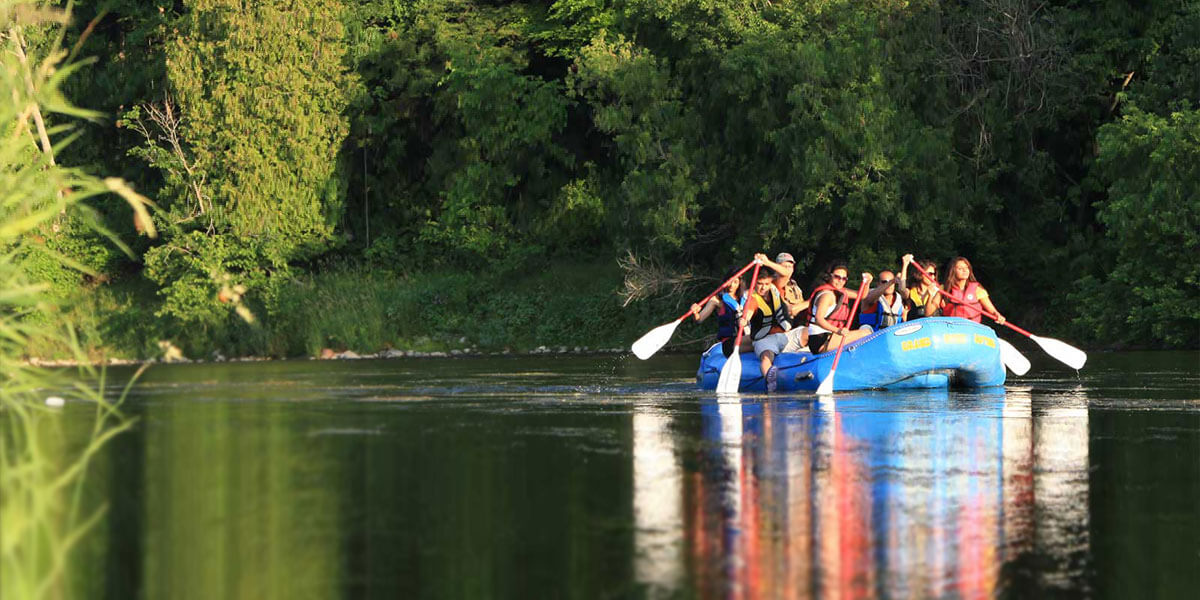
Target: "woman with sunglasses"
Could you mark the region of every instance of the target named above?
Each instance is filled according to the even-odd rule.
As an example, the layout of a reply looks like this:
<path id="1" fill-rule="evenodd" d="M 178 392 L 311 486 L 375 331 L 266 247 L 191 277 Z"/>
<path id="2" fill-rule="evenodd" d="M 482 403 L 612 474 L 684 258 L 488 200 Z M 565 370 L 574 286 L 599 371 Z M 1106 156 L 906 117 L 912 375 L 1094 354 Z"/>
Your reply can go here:
<path id="1" fill-rule="evenodd" d="M 976 322 L 981 322 L 981 317 L 984 312 L 995 316 L 997 324 L 1003 324 L 1005 319 L 992 304 L 987 291 L 979 284 L 974 275 L 972 266 L 966 258 L 958 256 L 948 264 L 948 271 L 943 288 L 947 295 L 939 300 L 944 316 L 957 316 Z"/>
<path id="2" fill-rule="evenodd" d="M 846 288 L 848 269 L 844 264 L 834 263 L 822 277 L 822 283 L 815 288 L 810 299 L 810 306 L 808 314 L 809 349 L 815 355 L 838 347 L 844 337 L 846 343 L 850 343 L 872 333 L 864 329 L 849 330 L 851 318 L 850 300 L 857 298 L 857 291 Z M 871 273 L 862 273 L 863 281 L 869 284 L 872 278 Z"/>
<path id="3" fill-rule="evenodd" d="M 941 302 L 938 295 L 936 282 L 937 276 L 937 270 L 935 264 L 932 260 L 927 259 L 921 262 L 925 269 L 925 275 L 919 277 L 919 284 L 908 289 L 908 303 L 907 310 L 909 319 L 939 316 Z M 904 277 L 911 262 L 904 265 L 901 276 Z"/>

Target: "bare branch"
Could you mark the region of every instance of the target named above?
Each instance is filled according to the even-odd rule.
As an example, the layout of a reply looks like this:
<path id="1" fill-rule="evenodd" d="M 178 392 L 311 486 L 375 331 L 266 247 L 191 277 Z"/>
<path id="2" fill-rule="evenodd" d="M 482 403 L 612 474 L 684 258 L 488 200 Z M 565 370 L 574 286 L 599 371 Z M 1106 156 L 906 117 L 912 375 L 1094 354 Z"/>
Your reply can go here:
<path id="1" fill-rule="evenodd" d="M 169 95 L 159 103 L 147 103 L 140 106 L 149 118 L 150 126 L 143 122 L 140 118 L 130 122 L 131 128 L 143 136 L 151 145 L 166 147 L 174 157 L 182 171 L 182 177 L 187 186 L 192 205 L 188 215 L 176 222 L 185 222 L 200 216 L 208 216 L 210 229 L 213 225 L 211 217 L 212 201 L 204 187 L 206 176 L 199 172 L 194 162 L 190 160 L 180 131 L 185 119 Z"/>
<path id="2" fill-rule="evenodd" d="M 618 263 L 624 274 L 623 307 L 635 301 L 658 295 L 678 295 L 685 291 L 690 284 L 697 280 L 690 271 L 681 272 L 664 267 L 653 260 L 639 258 L 630 250 L 625 256 L 618 259 Z"/>

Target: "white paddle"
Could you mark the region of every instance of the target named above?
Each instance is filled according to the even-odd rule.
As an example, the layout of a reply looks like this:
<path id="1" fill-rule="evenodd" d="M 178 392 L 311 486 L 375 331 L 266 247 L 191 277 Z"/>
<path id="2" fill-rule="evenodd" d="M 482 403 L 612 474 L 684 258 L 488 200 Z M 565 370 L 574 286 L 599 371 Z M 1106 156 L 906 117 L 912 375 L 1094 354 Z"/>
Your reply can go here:
<path id="1" fill-rule="evenodd" d="M 833 392 L 835 372 L 843 350 L 847 336 L 843 335 L 840 340 L 833 364 L 827 377 L 821 382 L 816 394 L 824 396 L 831 395 Z M 865 277 L 859 289 L 850 313 L 847 319 L 847 324 L 852 322 L 857 311 L 860 301 L 865 294 L 869 282 L 869 278 Z"/>
<path id="2" fill-rule="evenodd" d="M 672 336 L 675 330 L 684 319 L 691 314 L 690 312 L 674 321 L 657 327 L 653 329 L 634 342 L 631 348 L 632 352 L 640 359 L 645 360 L 654 354 L 666 344 Z"/>
<path id="3" fill-rule="evenodd" d="M 1031 367 L 1030 361 L 1013 346 L 1002 338 L 997 337 L 1002 361 L 1005 366 L 1016 375 L 1021 376 L 1027 373 Z"/>
<path id="4" fill-rule="evenodd" d="M 640 360 L 646 360 L 660 349 L 669 341 L 679 324 L 693 314 L 690 310 L 674 321 L 657 327 L 648 332 L 632 344 L 631 350 Z M 757 263 L 752 261 L 727 280 L 697 304 L 703 305 L 710 299 L 728 286 L 731 282 L 739 277 Z"/>
<path id="5" fill-rule="evenodd" d="M 721 371 L 716 390 L 718 395 L 738 394 L 742 371 L 740 345 L 744 329 L 741 325 L 739 319 L 732 354 L 728 357 Z M 752 285 L 757 283 L 760 265 L 756 259 L 752 278 Z"/>
<path id="6" fill-rule="evenodd" d="M 742 371 L 740 349 L 736 346 L 732 356 L 728 357 L 721 371 L 716 391 L 719 396 L 724 395 L 735 395 L 738 393 Z"/>
<path id="7" fill-rule="evenodd" d="M 1087 354 L 1083 351 L 1057 339 L 1041 337 L 1025 331 L 1005 321 L 1004 325 L 1027 336 L 1039 345 L 1046 353 L 1076 370 L 1082 369 L 1087 360 Z"/>

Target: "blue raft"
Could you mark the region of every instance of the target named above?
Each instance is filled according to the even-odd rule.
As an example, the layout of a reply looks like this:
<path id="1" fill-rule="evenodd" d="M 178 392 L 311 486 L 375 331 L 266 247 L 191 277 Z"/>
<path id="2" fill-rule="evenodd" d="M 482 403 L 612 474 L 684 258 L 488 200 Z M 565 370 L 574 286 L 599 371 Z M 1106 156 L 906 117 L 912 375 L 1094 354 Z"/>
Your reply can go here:
<path id="1" fill-rule="evenodd" d="M 846 346 L 841 357 L 834 382 L 834 391 L 846 391 L 876 389 L 907 389 L 956 387 L 977 388 L 1004 385 L 1006 374 L 1002 362 L 995 332 L 989 327 L 960 318 L 939 317 L 919 319 L 884 329 Z M 778 367 L 777 392 L 815 392 L 833 364 L 835 350 L 823 354 L 785 353 L 777 356 L 774 364 Z M 721 370 L 726 360 L 721 351 L 719 343 L 703 354 L 697 377 L 699 388 L 710 390 L 716 389 Z M 739 392 L 766 392 L 765 383 L 757 358 L 751 353 L 741 353 L 742 373 Z"/>

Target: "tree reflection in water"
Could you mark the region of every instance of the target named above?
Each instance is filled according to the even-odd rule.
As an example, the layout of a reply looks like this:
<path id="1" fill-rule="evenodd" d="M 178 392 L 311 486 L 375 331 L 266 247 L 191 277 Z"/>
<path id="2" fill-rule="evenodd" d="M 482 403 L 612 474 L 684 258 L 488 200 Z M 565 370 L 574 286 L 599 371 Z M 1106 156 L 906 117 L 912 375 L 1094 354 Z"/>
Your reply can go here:
<path id="1" fill-rule="evenodd" d="M 1087 583 L 1077 567 L 1087 553 L 1088 487 L 1088 418 L 1085 395 L 1071 392 L 1034 409 L 1028 391 L 1015 389 L 991 394 L 962 395 L 945 393 L 841 395 L 829 402 L 805 398 L 734 403 L 703 401 L 700 421 L 704 443 L 699 449 L 671 449 L 665 416 L 648 408 L 634 414 L 634 511 L 637 516 L 637 575 L 641 584 L 662 593 L 687 589 L 702 597 L 744 598 L 986 597 L 1028 589 L 1078 590 Z"/>

